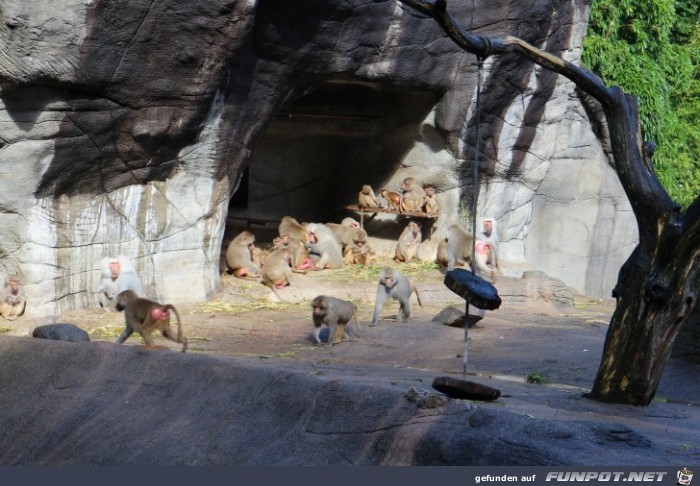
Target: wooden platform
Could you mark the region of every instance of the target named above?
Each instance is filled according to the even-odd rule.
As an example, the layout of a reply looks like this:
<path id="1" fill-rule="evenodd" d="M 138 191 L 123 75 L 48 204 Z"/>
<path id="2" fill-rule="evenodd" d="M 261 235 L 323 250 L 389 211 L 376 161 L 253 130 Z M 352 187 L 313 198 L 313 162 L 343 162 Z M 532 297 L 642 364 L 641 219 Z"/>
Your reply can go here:
<path id="1" fill-rule="evenodd" d="M 438 218 L 439 214 L 432 214 L 424 212 L 412 211 L 401 211 L 383 208 L 361 208 L 357 205 L 349 205 L 344 207 L 349 210 L 354 211 L 360 214 L 360 226 L 364 227 L 364 214 L 370 214 L 367 221 L 370 221 L 376 217 L 380 213 L 391 214 L 408 217 L 429 219 L 434 220 Z"/>

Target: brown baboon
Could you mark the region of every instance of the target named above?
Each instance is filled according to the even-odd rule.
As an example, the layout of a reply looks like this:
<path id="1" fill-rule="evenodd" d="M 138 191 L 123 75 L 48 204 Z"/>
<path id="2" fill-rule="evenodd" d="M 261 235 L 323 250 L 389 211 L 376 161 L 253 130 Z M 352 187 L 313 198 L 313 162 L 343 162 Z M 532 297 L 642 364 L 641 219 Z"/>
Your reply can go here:
<path id="1" fill-rule="evenodd" d="M 233 271 L 234 276 L 241 278 L 253 278 L 257 279 L 260 275 L 260 268 L 253 263 L 253 257 L 255 249 L 255 237 L 250 231 L 241 231 L 230 243 L 226 252 L 226 259 L 228 267 Z"/>
<path id="2" fill-rule="evenodd" d="M 270 253 L 270 250 L 265 249 L 257 247 L 254 247 L 251 256 L 253 265 L 260 270 L 264 264 L 265 260 Z"/>
<path id="3" fill-rule="evenodd" d="M 437 199 L 435 187 L 431 185 L 425 186 L 425 196 L 423 205 L 423 209 L 425 213 L 432 214 L 437 214 L 440 209 L 440 205 Z"/>
<path id="4" fill-rule="evenodd" d="M 156 330 L 160 331 L 163 337 L 183 345 L 182 352 L 186 351 L 188 344 L 187 338 L 183 335 L 181 319 L 175 307 L 170 304 L 162 304 L 140 297 L 132 290 L 125 290 L 118 295 L 116 307 L 119 311 L 124 311 L 126 327 L 115 342 L 121 344 L 135 331 L 139 333 L 147 347 L 155 347 L 151 333 Z M 172 310 L 177 318 L 178 331 L 175 335 L 170 326 L 170 310 Z"/>
<path id="5" fill-rule="evenodd" d="M 448 263 L 447 246 L 447 237 L 439 242 L 437 248 L 436 263 L 441 267 L 447 267 Z"/>
<path id="6" fill-rule="evenodd" d="M 14 320 L 18 317 L 24 314 L 26 306 L 26 301 L 20 280 L 16 275 L 8 275 L 5 279 L 4 284 L 0 292 L 0 315 L 8 320 Z"/>
<path id="7" fill-rule="evenodd" d="M 304 242 L 308 241 L 306 229 L 294 218 L 290 216 L 284 216 L 281 221 L 278 230 L 281 237 L 286 237 L 290 239 L 295 239 Z"/>
<path id="8" fill-rule="evenodd" d="M 262 279 L 263 283 L 270 288 L 281 301 L 283 301 L 277 290 L 291 284 L 290 251 L 286 246 L 275 250 L 268 255 L 261 271 Z"/>
<path id="9" fill-rule="evenodd" d="M 313 299 L 311 305 L 313 309 L 312 314 L 312 318 L 314 326 L 314 339 L 317 344 L 321 344 L 320 335 L 321 328 L 324 324 L 329 327 L 330 332 L 326 346 L 331 346 L 349 338 L 345 330 L 347 323 L 353 318 L 358 330 L 360 330 L 360 325 L 357 319 L 355 306 L 352 302 L 342 300 L 332 297 L 323 295 L 319 295 Z"/>
<path id="10" fill-rule="evenodd" d="M 381 190 L 380 194 L 387 202 L 386 210 L 392 210 L 401 211 L 401 197 L 398 193 L 390 191 L 386 188 Z"/>
<path id="11" fill-rule="evenodd" d="M 379 283 L 377 289 L 373 319 L 370 327 L 376 326 L 379 319 L 379 315 L 386 300 L 390 298 L 399 301 L 400 306 L 398 318 L 405 322 L 410 316 L 410 307 L 409 303 L 410 295 L 415 292 L 420 306 L 422 306 L 419 293 L 414 283 L 397 270 L 390 267 L 385 267 L 379 275 Z"/>
<path id="12" fill-rule="evenodd" d="M 399 262 L 410 262 L 415 259 L 418 260 L 418 250 L 422 239 L 421 224 L 415 221 L 410 221 L 399 237 L 396 246 L 394 259 Z"/>
<path id="13" fill-rule="evenodd" d="M 346 220 L 355 221 L 351 218 L 347 218 L 339 224 L 333 223 L 326 223 L 324 226 L 330 230 L 334 238 L 341 246 L 341 251 L 344 251 L 353 239 L 367 239 L 367 234 L 365 230 L 359 227 L 359 223 L 357 226 L 350 225 Z"/>
<path id="14" fill-rule="evenodd" d="M 403 180 L 401 187 L 402 192 L 401 203 L 401 211 L 422 211 L 426 195 L 425 191 L 411 176 Z"/>
<path id="15" fill-rule="evenodd" d="M 374 252 L 367 243 L 367 234 L 362 229 L 362 232 L 357 234 L 347 246 L 344 252 L 344 262 L 351 265 L 356 264 L 366 266 L 370 265 Z"/>

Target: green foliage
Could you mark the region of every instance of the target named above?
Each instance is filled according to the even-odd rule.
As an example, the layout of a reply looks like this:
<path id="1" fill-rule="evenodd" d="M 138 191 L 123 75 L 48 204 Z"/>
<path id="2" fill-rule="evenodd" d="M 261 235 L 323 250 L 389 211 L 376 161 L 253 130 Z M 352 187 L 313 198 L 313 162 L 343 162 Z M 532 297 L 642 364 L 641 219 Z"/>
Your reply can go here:
<path id="1" fill-rule="evenodd" d="M 700 123 L 697 116 L 700 111 L 700 4 L 695 0 L 593 0 L 588 33 L 584 41 L 583 64 L 596 73 L 609 85 L 618 85 L 628 93 L 636 95 L 639 105 L 641 122 L 645 139 L 654 141 L 658 144 L 653 159 L 659 178 L 671 196 L 685 207 L 700 194 Z"/>
<path id="2" fill-rule="evenodd" d="M 528 383 L 533 384 L 542 384 L 542 385 L 551 383 L 550 382 L 550 380 L 535 372 L 528 374 L 525 381 Z"/>

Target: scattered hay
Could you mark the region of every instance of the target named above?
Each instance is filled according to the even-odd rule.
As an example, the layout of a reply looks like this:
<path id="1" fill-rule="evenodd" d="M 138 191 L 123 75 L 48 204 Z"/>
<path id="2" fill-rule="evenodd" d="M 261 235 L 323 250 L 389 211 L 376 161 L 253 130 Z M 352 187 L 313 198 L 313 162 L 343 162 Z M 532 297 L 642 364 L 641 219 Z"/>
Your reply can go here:
<path id="1" fill-rule="evenodd" d="M 97 339 L 108 340 L 112 340 L 119 336 L 124 329 L 124 326 L 103 326 L 91 329 L 87 331 L 91 338 Z"/>
<path id="2" fill-rule="evenodd" d="M 221 301 L 214 301 L 198 303 L 190 313 L 221 313 L 229 315 L 237 315 L 253 311 L 262 310 L 286 310 L 296 308 L 303 306 L 305 309 L 308 305 L 305 303 L 289 303 L 273 302 L 261 300 L 254 300 L 246 304 L 237 304 Z"/>
<path id="3" fill-rule="evenodd" d="M 364 281 L 373 281 L 378 279 L 379 274 L 385 267 L 390 266 L 397 269 L 406 276 L 422 276 L 424 272 L 438 269 L 437 263 L 431 262 L 422 262 L 398 263 L 391 261 L 382 262 L 380 261 L 368 266 L 356 265 L 346 265 L 342 268 L 335 271 L 330 276 L 349 281 L 363 280 Z"/>
<path id="4" fill-rule="evenodd" d="M 13 330 L 11 329 L 13 328 L 8 327 L 0 327 L 0 334 L 7 333 Z"/>

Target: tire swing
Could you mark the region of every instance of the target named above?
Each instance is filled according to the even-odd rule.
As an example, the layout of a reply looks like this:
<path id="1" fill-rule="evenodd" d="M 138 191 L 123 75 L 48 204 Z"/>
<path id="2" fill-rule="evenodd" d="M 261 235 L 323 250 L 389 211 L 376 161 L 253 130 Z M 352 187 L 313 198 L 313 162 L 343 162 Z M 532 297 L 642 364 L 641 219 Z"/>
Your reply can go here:
<path id="1" fill-rule="evenodd" d="M 470 304 L 482 310 L 494 310 L 500 306 L 501 300 L 495 287 L 477 275 L 475 262 L 476 244 L 476 214 L 478 191 L 478 174 L 480 143 L 480 104 L 483 62 L 482 58 L 478 56 L 476 65 L 478 69 L 476 101 L 476 124 L 472 187 L 472 233 L 474 237 L 472 241 L 471 271 L 459 268 L 447 272 L 443 283 L 455 293 L 465 299 L 463 370 L 462 380 L 445 376 L 435 378 L 432 387 L 452 398 L 480 400 L 487 401 L 497 399 L 501 394 L 500 390 L 466 380 L 468 341 L 468 325 Z"/>

